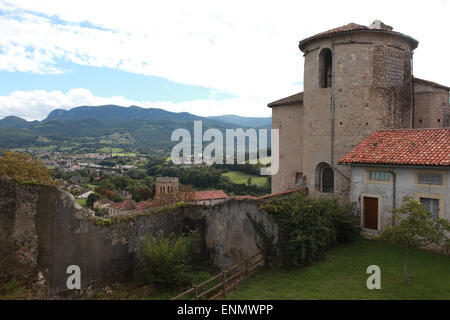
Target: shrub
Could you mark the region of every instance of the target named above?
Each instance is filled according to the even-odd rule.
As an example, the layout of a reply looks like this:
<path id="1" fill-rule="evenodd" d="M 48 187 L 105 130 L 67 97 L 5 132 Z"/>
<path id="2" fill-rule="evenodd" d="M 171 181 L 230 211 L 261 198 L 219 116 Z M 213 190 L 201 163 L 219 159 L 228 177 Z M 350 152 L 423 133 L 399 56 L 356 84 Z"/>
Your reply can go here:
<path id="1" fill-rule="evenodd" d="M 326 249 L 335 244 L 343 244 L 356 239 L 359 230 L 352 222 L 350 214 L 350 207 L 339 205 L 337 198 L 312 198 L 300 193 L 295 193 L 286 197 L 273 200 L 263 207 L 268 213 L 272 215 L 277 224 L 279 229 L 278 248 L 281 264 L 286 267 L 296 266 L 310 263 L 315 260 L 323 257 Z"/>
<path id="2" fill-rule="evenodd" d="M 192 239 L 188 236 L 181 236 L 177 238 L 172 234 L 165 238 L 161 233 L 158 237 L 148 236 L 142 240 L 139 254 L 142 267 L 142 274 L 143 280 L 159 287 L 177 287 L 191 284 L 192 280 L 192 259 L 191 255 L 192 249 Z"/>
<path id="3" fill-rule="evenodd" d="M 0 286 L 0 294 L 3 295 L 11 293 L 19 289 L 19 285 L 17 279 L 14 277 L 9 280 L 9 281 L 2 285 L 1 283 Z"/>

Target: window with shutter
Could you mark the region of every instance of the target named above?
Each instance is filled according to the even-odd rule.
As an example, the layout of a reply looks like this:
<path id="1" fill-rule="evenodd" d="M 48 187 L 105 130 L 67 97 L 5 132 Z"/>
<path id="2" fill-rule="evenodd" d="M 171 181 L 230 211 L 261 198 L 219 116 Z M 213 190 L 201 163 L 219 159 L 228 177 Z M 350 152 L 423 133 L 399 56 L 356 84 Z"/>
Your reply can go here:
<path id="1" fill-rule="evenodd" d="M 420 201 L 425 208 L 430 212 L 432 213 L 433 218 L 435 218 L 439 217 L 439 199 L 425 198 L 420 198 Z"/>

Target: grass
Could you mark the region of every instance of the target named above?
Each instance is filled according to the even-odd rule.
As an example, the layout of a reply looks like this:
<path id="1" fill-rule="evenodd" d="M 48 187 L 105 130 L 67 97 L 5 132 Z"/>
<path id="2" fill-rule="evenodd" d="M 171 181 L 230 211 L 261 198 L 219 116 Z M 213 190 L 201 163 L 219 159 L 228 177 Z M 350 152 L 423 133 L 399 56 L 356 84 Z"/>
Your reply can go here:
<path id="1" fill-rule="evenodd" d="M 127 157 L 135 157 L 136 155 L 136 153 L 134 152 L 122 152 L 118 153 L 114 153 L 112 154 L 113 158 L 114 156 Z"/>
<path id="2" fill-rule="evenodd" d="M 268 186 L 268 182 L 267 177 L 264 177 L 250 174 L 238 171 L 230 171 L 221 175 L 228 177 L 229 178 L 231 182 L 238 184 L 247 184 L 248 178 L 252 178 L 252 185 L 258 184 L 260 187 L 264 187 Z"/>
<path id="3" fill-rule="evenodd" d="M 75 202 L 80 205 L 83 206 L 87 205 L 86 204 L 87 199 L 75 199 Z"/>
<path id="4" fill-rule="evenodd" d="M 32 299 L 34 298 L 32 293 L 31 290 L 27 289 L 21 284 L 19 282 L 16 278 L 12 278 L 7 283 L 1 284 L 0 285 L 0 300 L 27 300 Z"/>
<path id="5" fill-rule="evenodd" d="M 123 152 L 123 149 L 121 148 L 116 148 L 105 147 L 97 149 L 98 152 L 105 153 L 111 153 L 109 152 L 115 153 L 119 153 Z"/>
<path id="6" fill-rule="evenodd" d="M 402 299 L 450 299 L 450 257 L 423 250 L 413 250 L 410 255 L 409 284 L 404 283 L 403 265 L 405 254 L 404 248 L 377 241 L 362 239 L 353 244 L 331 250 L 324 260 L 316 262 L 309 266 L 290 270 L 277 270 L 267 269 L 257 273 L 246 282 L 238 286 L 227 298 L 232 299 L 385 299 L 389 300 Z M 381 290 L 368 290 L 366 286 L 367 279 L 370 275 L 365 273 L 368 265 L 378 265 L 381 270 Z"/>
<path id="7" fill-rule="evenodd" d="M 97 186 L 98 185 L 91 184 L 87 183 L 89 184 L 86 184 L 89 189 L 93 191 L 94 191 Z"/>

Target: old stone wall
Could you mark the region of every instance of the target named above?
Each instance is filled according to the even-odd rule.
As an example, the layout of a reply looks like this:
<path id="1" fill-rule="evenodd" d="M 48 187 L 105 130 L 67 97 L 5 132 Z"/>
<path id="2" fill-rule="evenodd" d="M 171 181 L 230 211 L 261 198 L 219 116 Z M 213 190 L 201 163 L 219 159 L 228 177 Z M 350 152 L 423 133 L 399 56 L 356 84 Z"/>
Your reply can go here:
<path id="1" fill-rule="evenodd" d="M 276 233 L 276 226 L 268 215 L 259 209 L 259 204 L 253 201 L 232 199 L 213 206 L 193 206 L 151 213 L 146 215 L 128 217 L 122 221 L 106 225 L 96 225 L 94 217 L 86 210 L 75 203 L 71 195 L 55 187 L 32 185 L 21 185 L 10 180 L 2 179 L 0 185 L 0 275 L 0 280 L 6 281 L 13 276 L 26 279 L 35 284 L 39 284 L 44 296 L 50 297 L 67 290 L 66 283 L 68 276 L 66 272 L 68 265 L 78 265 L 81 270 L 81 286 L 85 288 L 95 282 L 113 278 L 125 274 L 132 275 L 136 265 L 136 255 L 140 241 L 145 235 L 168 234 L 172 232 L 179 234 L 190 229 L 198 229 L 215 264 L 222 268 L 227 268 L 258 252 L 255 233 L 247 214 L 264 223 L 268 229 Z"/>
<path id="2" fill-rule="evenodd" d="M 272 193 L 283 191 L 289 189 L 302 182 L 302 177 L 303 163 L 302 159 L 303 139 L 303 105 L 300 103 L 276 107 L 272 108 L 272 128 L 279 130 L 279 169 L 278 173 L 272 176 Z"/>
<path id="3" fill-rule="evenodd" d="M 416 80 L 414 83 L 414 105 L 415 109 L 414 124 L 415 128 L 431 128 L 450 127 L 450 113 L 449 92 L 447 88 L 435 86 L 434 84 Z"/>
<path id="4" fill-rule="evenodd" d="M 363 33 L 339 34 L 309 42 L 305 47 L 304 89 L 303 156 L 303 170 L 308 186 L 313 190 L 317 190 L 318 172 L 317 168 L 323 164 L 333 165 L 335 173 L 334 191 L 344 200 L 348 200 L 350 183 L 350 170 L 338 164 L 338 160 L 364 139 L 379 129 L 398 128 L 410 128 L 412 123 L 411 95 L 411 45 L 408 40 L 392 34 Z M 319 88 L 320 53 L 325 47 L 333 51 L 334 88 Z M 332 120 L 333 108 L 332 98 L 334 98 L 334 120 Z"/>

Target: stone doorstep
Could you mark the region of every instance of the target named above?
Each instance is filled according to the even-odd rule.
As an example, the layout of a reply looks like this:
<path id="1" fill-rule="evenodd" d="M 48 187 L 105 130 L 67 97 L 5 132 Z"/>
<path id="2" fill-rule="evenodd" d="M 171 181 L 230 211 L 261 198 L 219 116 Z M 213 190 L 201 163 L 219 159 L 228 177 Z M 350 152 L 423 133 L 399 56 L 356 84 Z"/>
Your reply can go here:
<path id="1" fill-rule="evenodd" d="M 379 233 L 377 230 L 368 229 L 364 228 L 362 228 L 360 234 L 360 235 L 364 237 L 364 238 L 371 239 Z"/>

